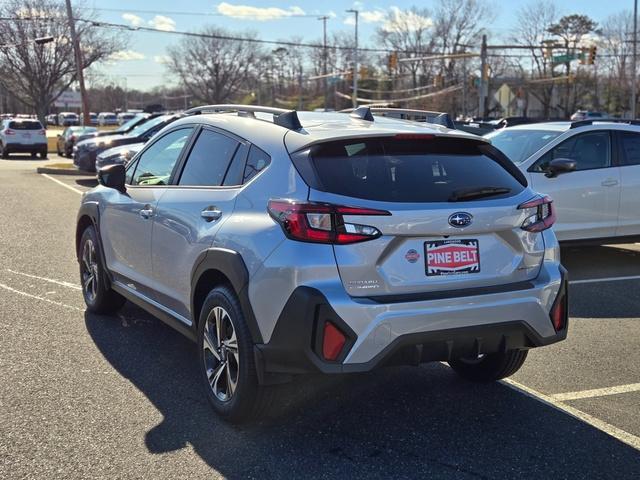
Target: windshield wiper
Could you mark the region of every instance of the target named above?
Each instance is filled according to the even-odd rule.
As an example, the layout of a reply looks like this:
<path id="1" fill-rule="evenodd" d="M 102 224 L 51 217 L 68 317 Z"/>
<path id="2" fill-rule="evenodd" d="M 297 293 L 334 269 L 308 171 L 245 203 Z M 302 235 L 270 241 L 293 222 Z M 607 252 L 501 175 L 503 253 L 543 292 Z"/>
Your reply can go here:
<path id="1" fill-rule="evenodd" d="M 477 187 L 454 190 L 448 199 L 449 202 L 455 202 L 463 200 L 469 200 L 487 197 L 509 193 L 511 192 L 511 188 L 488 186 L 484 186 L 482 187 Z"/>

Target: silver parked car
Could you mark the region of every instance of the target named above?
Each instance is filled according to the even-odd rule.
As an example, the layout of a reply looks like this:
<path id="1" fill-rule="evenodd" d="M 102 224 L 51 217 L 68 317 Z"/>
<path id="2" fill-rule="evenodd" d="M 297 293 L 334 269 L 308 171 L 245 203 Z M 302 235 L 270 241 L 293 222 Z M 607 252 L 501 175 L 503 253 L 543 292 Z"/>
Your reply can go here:
<path id="1" fill-rule="evenodd" d="M 285 111 L 266 107 L 223 105 L 196 108 L 163 129 L 125 166 L 112 165 L 98 171 L 99 186 L 83 195 L 77 223 L 77 254 L 84 297 L 89 312 L 115 312 L 127 299 L 151 312 L 197 343 L 199 373 L 211 405 L 224 417 L 235 422 L 257 415 L 269 403 L 275 385 L 310 371 L 331 374 L 368 371 L 385 364 L 445 361 L 462 377 L 475 381 L 492 381 L 512 375 L 524 363 L 528 349 L 564 340 L 567 332 L 567 279 L 553 230 L 554 209 L 550 199 L 531 190 L 524 175 L 485 139 L 441 126 L 373 116 L 364 106 L 350 114 Z"/>

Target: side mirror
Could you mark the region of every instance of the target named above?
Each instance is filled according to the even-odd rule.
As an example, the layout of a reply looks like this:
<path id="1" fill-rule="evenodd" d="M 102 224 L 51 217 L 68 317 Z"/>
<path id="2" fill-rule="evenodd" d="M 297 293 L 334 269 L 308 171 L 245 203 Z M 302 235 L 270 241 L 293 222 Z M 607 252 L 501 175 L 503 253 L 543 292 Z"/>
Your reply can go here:
<path id="1" fill-rule="evenodd" d="M 106 187 L 115 189 L 123 193 L 126 191 L 125 182 L 126 173 L 124 164 L 112 164 L 98 170 L 98 182 L 102 185 Z"/>
<path id="2" fill-rule="evenodd" d="M 546 170 L 545 176 L 549 178 L 554 178 L 561 174 L 570 172 L 576 170 L 576 161 L 568 158 L 556 158 L 550 162 Z"/>

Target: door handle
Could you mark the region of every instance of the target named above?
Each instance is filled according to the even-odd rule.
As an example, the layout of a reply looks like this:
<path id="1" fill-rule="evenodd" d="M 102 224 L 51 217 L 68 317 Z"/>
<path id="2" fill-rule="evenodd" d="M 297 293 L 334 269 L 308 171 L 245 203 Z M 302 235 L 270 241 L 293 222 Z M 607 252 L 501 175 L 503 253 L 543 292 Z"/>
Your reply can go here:
<path id="1" fill-rule="evenodd" d="M 214 206 L 210 206 L 201 211 L 201 217 L 208 222 L 209 222 L 217 220 L 222 216 L 222 212 L 219 210 Z"/>
<path id="2" fill-rule="evenodd" d="M 601 182 L 601 185 L 606 187 L 619 185 L 618 184 L 618 180 L 612 178 L 608 179 L 607 179 Z"/>
<path id="3" fill-rule="evenodd" d="M 148 219 L 152 216 L 154 212 L 153 208 L 149 205 L 145 205 L 139 212 L 139 214 L 142 218 L 147 219 Z"/>

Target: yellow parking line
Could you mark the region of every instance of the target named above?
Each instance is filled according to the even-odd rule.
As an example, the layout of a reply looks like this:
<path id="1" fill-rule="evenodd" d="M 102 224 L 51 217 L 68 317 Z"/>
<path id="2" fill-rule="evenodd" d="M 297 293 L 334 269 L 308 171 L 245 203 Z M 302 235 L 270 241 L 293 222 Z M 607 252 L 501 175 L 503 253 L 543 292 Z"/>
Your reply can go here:
<path id="1" fill-rule="evenodd" d="M 629 384 L 603 388 L 562 393 L 558 394 L 550 395 L 554 400 L 561 401 L 565 401 L 574 400 L 597 397 L 640 391 L 640 383 L 635 383 L 633 384 Z"/>

